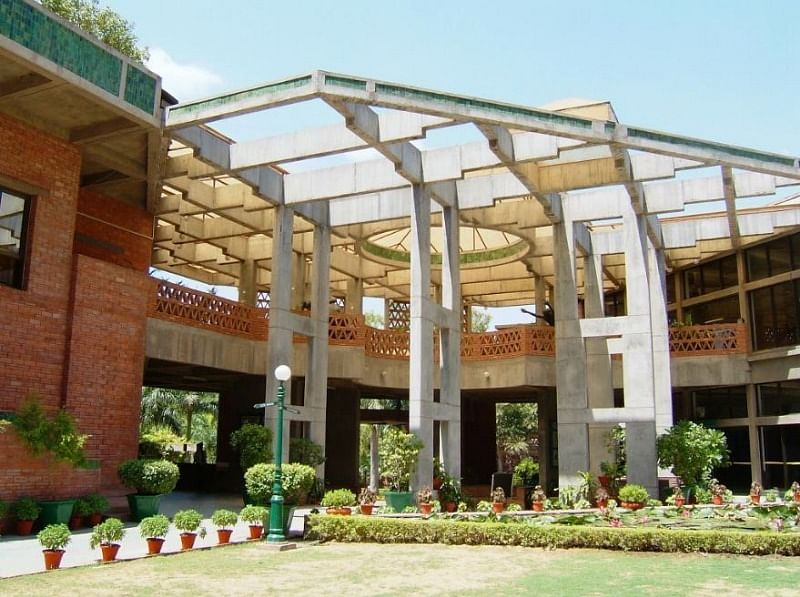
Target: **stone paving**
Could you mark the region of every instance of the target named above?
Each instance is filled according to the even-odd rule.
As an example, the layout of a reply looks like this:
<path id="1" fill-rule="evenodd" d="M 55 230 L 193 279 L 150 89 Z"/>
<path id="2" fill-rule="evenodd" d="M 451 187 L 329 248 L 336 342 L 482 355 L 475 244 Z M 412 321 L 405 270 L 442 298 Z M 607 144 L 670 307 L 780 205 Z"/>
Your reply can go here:
<path id="1" fill-rule="evenodd" d="M 175 492 L 163 498 L 160 511 L 171 518 L 178 510 L 194 508 L 203 514 L 205 527 L 209 534 L 204 538 L 197 537 L 195 548 L 211 546 L 217 543 L 216 527 L 210 522 L 210 516 L 216 509 L 225 508 L 238 512 L 242 507 L 242 497 L 237 494 L 205 494 L 182 492 Z M 0 538 L 0 578 L 40 572 L 44 570 L 42 551 L 35 534 L 25 537 L 9 534 Z M 97 563 L 100 558 L 100 549 L 90 549 L 91 529 L 85 528 L 73 532 L 72 539 L 62 560 L 61 568 L 80 566 Z M 126 522 L 126 530 L 117 559 L 135 559 L 147 554 L 146 542 L 138 532 L 137 523 Z M 290 536 L 302 536 L 303 517 L 310 511 L 311 507 L 296 508 L 290 527 Z M 162 549 L 162 553 L 177 552 L 181 550 L 179 532 L 172 526 Z M 232 542 L 244 541 L 250 536 L 246 523 L 238 522 L 231 537 Z"/>

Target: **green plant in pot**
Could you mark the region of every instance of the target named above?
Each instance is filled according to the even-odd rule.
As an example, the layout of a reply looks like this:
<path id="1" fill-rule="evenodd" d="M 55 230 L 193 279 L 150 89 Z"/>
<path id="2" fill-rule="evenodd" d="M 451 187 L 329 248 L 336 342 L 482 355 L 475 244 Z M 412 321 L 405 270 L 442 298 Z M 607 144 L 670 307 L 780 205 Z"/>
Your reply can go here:
<path id="1" fill-rule="evenodd" d="M 129 506 L 134 520 L 139 521 L 159 512 L 160 500 L 163 495 L 174 490 L 179 477 L 179 470 L 176 464 L 165 460 L 131 459 L 120 464 L 117 471 L 120 481 L 129 488 L 135 489 L 136 493 L 127 495 Z"/>
<path id="2" fill-rule="evenodd" d="M 546 494 L 541 485 L 537 485 L 531 494 L 532 510 L 539 512 L 544 511 L 547 502 L 547 498 Z"/>
<path id="3" fill-rule="evenodd" d="M 109 506 L 108 499 L 102 495 L 98 494 L 91 494 L 84 497 L 83 500 L 88 511 L 86 515 L 88 525 L 93 527 L 101 522 L 103 515 Z"/>
<path id="4" fill-rule="evenodd" d="M 122 521 L 114 517 L 110 517 L 105 521 L 100 523 L 94 527 L 90 539 L 90 547 L 94 549 L 99 546 L 102 554 L 102 561 L 106 562 L 115 560 L 122 540 L 125 534 L 125 530 Z"/>
<path id="5" fill-rule="evenodd" d="M 81 527 L 85 518 L 89 515 L 90 511 L 86 496 L 84 496 L 79 498 L 75 501 L 69 523 L 70 530 L 77 530 Z"/>
<path id="6" fill-rule="evenodd" d="M 514 487 L 523 487 L 525 509 L 531 509 L 531 495 L 533 490 L 538 483 L 539 479 L 539 464 L 530 457 L 524 457 L 517 465 L 514 469 L 513 480 Z"/>
<path id="7" fill-rule="evenodd" d="M 38 534 L 37 537 L 43 549 L 46 570 L 59 569 L 64 552 L 64 549 L 71 539 L 71 532 L 67 525 L 62 523 L 58 523 L 45 526 Z"/>
<path id="8" fill-rule="evenodd" d="M 360 491 L 357 500 L 362 514 L 367 515 L 371 515 L 373 511 L 375 503 L 377 500 L 377 493 L 367 486 Z"/>
<path id="9" fill-rule="evenodd" d="M 282 464 L 282 485 L 284 501 L 283 522 L 285 528 L 288 522 L 292 509 L 304 499 L 313 486 L 316 479 L 316 473 L 314 468 L 310 466 L 296 463 Z M 270 503 L 275 470 L 275 464 L 258 464 L 248 469 L 245 475 L 245 482 L 247 494 L 253 504 L 266 506 Z"/>
<path id="10" fill-rule="evenodd" d="M 628 484 L 619 489 L 619 497 L 623 508 L 634 510 L 642 508 L 647 502 L 650 496 L 647 491 L 643 486 L 635 484 Z"/>
<path id="11" fill-rule="evenodd" d="M 389 427 L 384 434 L 379 447 L 382 476 L 388 480 L 390 491 L 385 492 L 386 505 L 397 512 L 402 512 L 405 508 L 413 505 L 413 493 L 409 491 L 410 481 L 415 469 L 419 453 L 423 447 L 422 441 L 413 434 L 404 432 L 395 427 Z"/>
<path id="12" fill-rule="evenodd" d="M 239 513 L 240 519 L 249 525 L 250 535 L 250 539 L 260 539 L 263 534 L 263 527 L 269 516 L 269 510 L 263 506 L 247 505 Z"/>
<path id="13" fill-rule="evenodd" d="M 148 548 L 148 554 L 152 555 L 160 553 L 164 541 L 169 531 L 170 523 L 169 519 L 165 515 L 157 514 L 143 518 L 139 524 L 140 535 L 146 540 Z"/>
<path id="14" fill-rule="evenodd" d="M 429 515 L 433 510 L 433 492 L 430 487 L 425 486 L 417 491 L 417 505 L 420 512 L 424 515 Z"/>
<path id="15" fill-rule="evenodd" d="M 354 493 L 348 489 L 344 488 L 342 489 L 336 489 L 327 491 L 323 497 L 321 505 L 327 508 L 327 513 L 335 515 L 350 515 L 352 511 L 351 508 L 356 502 L 356 497 Z"/>
<path id="16" fill-rule="evenodd" d="M 687 499 L 691 502 L 691 494 L 696 492 L 697 488 L 707 484 L 714 468 L 729 465 L 729 453 L 724 433 L 690 421 L 682 421 L 670 428 L 657 441 L 657 451 L 660 466 L 671 469 L 683 482 Z"/>
<path id="17" fill-rule="evenodd" d="M 217 509 L 212 515 L 211 519 L 213 524 L 217 527 L 218 543 L 221 544 L 226 544 L 230 542 L 230 539 L 233 529 L 237 522 L 239 517 L 236 512 L 225 509 Z"/>
<path id="18" fill-rule="evenodd" d="M 187 550 L 193 547 L 197 536 L 204 538 L 206 534 L 206 529 L 202 525 L 202 516 L 197 510 L 191 509 L 177 511 L 173 518 L 173 524 L 177 530 L 181 531 L 180 536 L 181 538 L 182 550 Z"/>
<path id="19" fill-rule="evenodd" d="M 37 502 L 31 498 L 27 497 L 22 497 L 12 504 L 11 509 L 17 521 L 16 527 L 18 535 L 29 535 L 32 531 L 34 523 L 38 518 L 42 509 Z"/>
<path id="20" fill-rule="evenodd" d="M 455 512 L 459 503 L 461 500 L 461 493 L 457 483 L 455 480 L 448 476 L 444 480 L 438 492 L 439 499 L 443 511 L 448 512 Z"/>

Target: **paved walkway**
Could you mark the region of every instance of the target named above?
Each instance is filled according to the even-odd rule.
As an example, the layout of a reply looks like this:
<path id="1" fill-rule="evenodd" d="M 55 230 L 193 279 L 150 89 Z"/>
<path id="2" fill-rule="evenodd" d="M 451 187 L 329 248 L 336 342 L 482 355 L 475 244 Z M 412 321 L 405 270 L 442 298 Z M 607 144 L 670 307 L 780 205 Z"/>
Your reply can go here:
<path id="1" fill-rule="evenodd" d="M 208 532 L 205 538 L 197 538 L 195 547 L 211 546 L 217 543 L 216 527 L 210 522 L 210 516 L 216 509 L 225 508 L 238 512 L 243 505 L 241 496 L 236 494 L 203 494 L 183 492 L 175 492 L 162 499 L 160 511 L 171 518 L 178 510 L 193 508 L 205 515 L 204 525 Z M 35 535 L 25 537 L 9 534 L 0 538 L 0 578 L 44 571 L 42 549 Z M 61 564 L 62 568 L 96 563 L 100 558 L 100 550 L 89 548 L 91 528 L 74 531 Z M 135 559 L 147 553 L 146 541 L 138 533 L 137 523 L 129 522 L 118 555 L 118 559 Z M 296 509 L 290 528 L 290 536 L 301 536 L 303 528 L 303 516 L 310 511 L 311 507 Z M 180 551 L 180 538 L 177 530 L 172 526 L 162 549 L 162 553 Z M 244 541 L 250 536 L 246 523 L 238 522 L 231 537 L 232 542 Z"/>

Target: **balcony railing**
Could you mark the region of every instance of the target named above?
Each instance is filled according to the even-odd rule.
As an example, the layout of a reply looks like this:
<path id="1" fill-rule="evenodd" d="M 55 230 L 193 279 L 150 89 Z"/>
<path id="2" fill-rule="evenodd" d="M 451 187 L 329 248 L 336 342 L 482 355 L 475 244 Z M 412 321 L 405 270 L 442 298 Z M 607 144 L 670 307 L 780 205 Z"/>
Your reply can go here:
<path id="1" fill-rule="evenodd" d="M 147 316 L 253 340 L 267 340 L 269 311 L 245 305 L 213 295 L 157 279 L 157 287 Z M 521 356 L 553 356 L 555 352 L 555 336 L 553 327 L 521 325 L 490 332 L 461 334 L 461 356 L 463 361 L 481 361 L 513 358 Z M 366 325 L 363 316 L 335 312 L 330 314 L 328 335 L 330 345 L 363 347 L 367 356 L 389 359 L 408 359 L 410 352 L 410 335 L 407 331 L 375 329 Z M 675 357 L 734 354 L 747 352 L 745 325 L 738 323 L 674 327 L 669 330 L 670 353 Z M 303 337 L 297 336 L 295 341 L 306 341 Z"/>

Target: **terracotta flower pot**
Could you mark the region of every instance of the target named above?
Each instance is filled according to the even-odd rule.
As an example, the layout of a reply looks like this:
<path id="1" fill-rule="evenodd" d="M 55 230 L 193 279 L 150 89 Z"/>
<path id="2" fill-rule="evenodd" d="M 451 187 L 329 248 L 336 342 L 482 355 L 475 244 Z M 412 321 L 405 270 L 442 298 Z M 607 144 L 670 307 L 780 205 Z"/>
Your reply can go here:
<path id="1" fill-rule="evenodd" d="M 249 525 L 250 539 L 258 540 L 262 538 L 263 532 L 263 526 L 259 525 Z"/>
<path id="2" fill-rule="evenodd" d="M 89 527 L 93 527 L 102 522 L 103 517 L 102 513 L 91 513 L 86 518 L 86 523 Z"/>
<path id="3" fill-rule="evenodd" d="M 232 535 L 232 529 L 217 529 L 218 541 L 219 544 L 226 544 L 230 543 L 231 533 Z"/>
<path id="4" fill-rule="evenodd" d="M 189 550 L 193 548 L 196 538 L 196 533 L 191 533 L 185 532 L 180 534 L 182 550 Z"/>
<path id="5" fill-rule="evenodd" d="M 499 513 L 503 512 L 505 507 L 505 503 L 503 502 L 492 502 L 492 511 L 495 513 Z"/>
<path id="6" fill-rule="evenodd" d="M 760 504 L 761 502 L 761 496 L 759 495 L 750 495 L 751 503 L 754 504 Z"/>
<path id="7" fill-rule="evenodd" d="M 83 516 L 72 515 L 69 521 L 69 525 L 68 525 L 71 530 L 75 530 L 80 529 L 83 523 Z"/>
<path id="8" fill-rule="evenodd" d="M 443 504 L 443 508 L 445 512 L 451 513 L 456 512 L 457 508 L 457 503 L 452 501 L 448 501 Z"/>
<path id="9" fill-rule="evenodd" d="M 676 497 L 675 500 L 675 506 L 678 507 L 683 507 L 685 504 L 685 497 L 680 496 L 682 497 Z"/>
<path id="10" fill-rule="evenodd" d="M 624 501 L 620 503 L 622 507 L 629 510 L 636 510 L 640 509 L 644 507 L 644 504 L 641 502 L 626 502 Z"/>
<path id="11" fill-rule="evenodd" d="M 361 504 L 360 507 L 361 514 L 365 515 L 369 515 L 373 514 L 374 504 Z"/>
<path id="12" fill-rule="evenodd" d="M 16 524 L 16 528 L 17 534 L 23 536 L 31 534 L 35 520 L 18 520 Z"/>
<path id="13" fill-rule="evenodd" d="M 719 495 L 712 495 L 712 504 L 715 505 L 723 505 L 723 496 Z"/>
<path id="14" fill-rule="evenodd" d="M 796 502 L 800 503 L 800 490 L 799 492 L 795 492 L 793 495 L 793 500 Z"/>
<path id="15" fill-rule="evenodd" d="M 542 501 L 533 501 L 532 503 L 532 507 L 533 511 L 537 512 L 541 512 L 544 511 L 544 502 Z"/>
<path id="16" fill-rule="evenodd" d="M 434 478 L 433 481 L 433 489 L 435 490 L 439 490 L 443 484 L 443 480 L 440 478 Z"/>
<path id="17" fill-rule="evenodd" d="M 151 555 L 160 554 L 163 544 L 165 540 L 162 538 L 147 538 L 146 540 L 148 548 L 148 554 Z"/>
<path id="18" fill-rule="evenodd" d="M 59 569 L 65 550 L 43 550 L 45 566 L 45 569 L 48 570 Z"/>
<path id="19" fill-rule="evenodd" d="M 602 509 L 607 507 L 607 504 L 608 500 L 606 499 L 598 499 L 596 502 L 597 508 L 601 508 Z"/>
<path id="20" fill-rule="evenodd" d="M 423 515 L 427 515 L 431 514 L 433 506 L 433 504 L 431 503 L 420 503 L 419 506 L 420 511 Z"/>
<path id="21" fill-rule="evenodd" d="M 100 545 L 102 556 L 102 562 L 108 562 L 116 560 L 117 554 L 120 548 L 120 544 L 102 544 Z"/>

